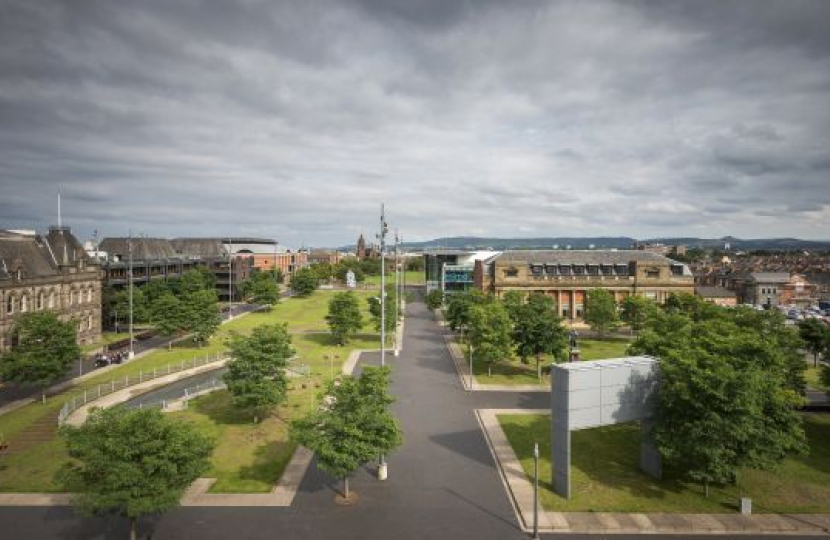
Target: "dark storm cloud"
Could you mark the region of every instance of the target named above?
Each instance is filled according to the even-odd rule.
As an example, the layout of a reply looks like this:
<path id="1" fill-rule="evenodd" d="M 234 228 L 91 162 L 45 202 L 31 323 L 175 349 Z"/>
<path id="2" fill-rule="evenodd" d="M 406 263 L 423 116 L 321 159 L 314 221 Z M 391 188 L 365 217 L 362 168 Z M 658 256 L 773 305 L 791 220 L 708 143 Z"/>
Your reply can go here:
<path id="1" fill-rule="evenodd" d="M 381 200 L 386 201 L 391 223 L 411 240 L 447 235 L 722 235 L 823 237 L 830 212 L 830 35 L 826 30 L 830 7 L 827 2 L 726 1 L 686 2 L 470 2 L 382 0 L 269 2 L 265 0 L 98 2 L 0 0 L 0 227 L 42 227 L 55 220 L 57 193 L 63 193 L 65 220 L 85 234 L 121 235 L 130 230 L 155 235 L 245 234 L 277 237 L 287 245 L 338 245 L 372 231 Z"/>

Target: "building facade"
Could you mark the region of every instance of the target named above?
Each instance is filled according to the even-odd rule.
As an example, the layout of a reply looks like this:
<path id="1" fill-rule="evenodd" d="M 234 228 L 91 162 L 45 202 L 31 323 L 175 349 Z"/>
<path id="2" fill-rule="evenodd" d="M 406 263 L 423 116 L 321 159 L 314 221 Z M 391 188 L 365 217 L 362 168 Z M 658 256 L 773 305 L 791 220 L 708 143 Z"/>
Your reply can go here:
<path id="1" fill-rule="evenodd" d="M 735 292 L 719 286 L 695 286 L 695 295 L 710 303 L 725 307 L 735 307 L 737 304 L 737 296 Z"/>
<path id="2" fill-rule="evenodd" d="M 97 342 L 101 336 L 101 291 L 102 275 L 100 267 L 87 256 L 82 246 L 67 227 L 51 227 L 48 234 L 43 236 L 30 232 L 21 233 L 8 231 L 0 231 L 0 352 L 8 350 L 13 344 L 14 338 L 12 332 L 16 320 L 21 314 L 37 311 L 53 311 L 64 321 L 73 321 L 77 324 L 79 345 Z"/>
<path id="3" fill-rule="evenodd" d="M 556 311 L 561 317 L 571 320 L 582 320 L 588 291 L 595 289 L 604 289 L 610 292 L 618 303 L 630 295 L 639 295 L 662 304 L 671 294 L 682 293 L 694 294 L 694 278 L 686 265 L 648 251 L 578 250 L 528 250 L 524 251 L 506 251 L 491 259 L 476 261 L 474 275 L 475 287 L 500 297 L 509 290 L 544 294 L 552 298 Z"/>

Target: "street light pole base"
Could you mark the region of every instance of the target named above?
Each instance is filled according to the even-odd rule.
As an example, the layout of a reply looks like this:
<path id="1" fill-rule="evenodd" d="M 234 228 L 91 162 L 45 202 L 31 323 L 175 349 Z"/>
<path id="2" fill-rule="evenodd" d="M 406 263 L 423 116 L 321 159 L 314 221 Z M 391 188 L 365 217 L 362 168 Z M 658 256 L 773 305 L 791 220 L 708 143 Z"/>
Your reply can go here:
<path id="1" fill-rule="evenodd" d="M 135 356 L 135 352 L 133 351 L 129 351 L 128 354 L 128 359 L 132 360 Z"/>
<path id="2" fill-rule="evenodd" d="M 387 463 L 384 462 L 379 465 L 378 470 L 378 479 L 382 481 L 386 480 L 388 477 L 388 467 Z"/>

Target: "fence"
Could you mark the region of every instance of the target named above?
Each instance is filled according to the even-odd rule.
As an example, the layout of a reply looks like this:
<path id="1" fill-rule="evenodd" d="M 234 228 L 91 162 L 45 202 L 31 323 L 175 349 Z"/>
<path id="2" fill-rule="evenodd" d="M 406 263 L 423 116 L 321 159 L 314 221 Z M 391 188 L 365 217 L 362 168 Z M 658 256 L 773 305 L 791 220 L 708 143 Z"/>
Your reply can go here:
<path id="1" fill-rule="evenodd" d="M 165 399 L 149 402 L 141 402 L 136 405 L 131 405 L 127 407 L 131 409 L 158 408 L 162 410 L 166 410 L 169 403 L 177 399 L 184 399 L 184 408 L 186 408 L 188 399 L 196 397 L 204 393 L 210 392 L 221 389 L 226 388 L 225 383 L 218 377 L 211 378 L 211 380 L 183 389 L 180 398 L 175 397 L 169 399 Z"/>
<path id="2" fill-rule="evenodd" d="M 106 383 L 99 384 L 94 387 L 85 389 L 83 393 L 77 395 L 65 403 L 58 414 L 58 425 L 62 425 L 74 411 L 90 402 L 117 391 L 170 374 L 194 368 L 226 358 L 223 353 L 216 354 L 179 362 L 172 362 L 160 368 L 155 368 L 145 371 L 141 369 L 137 375 L 127 375 L 123 377 L 115 378 Z"/>

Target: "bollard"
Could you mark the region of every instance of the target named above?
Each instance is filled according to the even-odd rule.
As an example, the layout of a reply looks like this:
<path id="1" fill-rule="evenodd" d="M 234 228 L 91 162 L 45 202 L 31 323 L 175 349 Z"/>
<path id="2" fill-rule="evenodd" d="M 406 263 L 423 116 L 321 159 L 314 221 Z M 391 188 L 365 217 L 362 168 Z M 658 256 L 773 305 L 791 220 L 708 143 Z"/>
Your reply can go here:
<path id="1" fill-rule="evenodd" d="M 97 393 L 99 399 L 101 396 L 101 385 L 98 385 L 97 388 Z"/>
<path id="2" fill-rule="evenodd" d="M 140 376 L 139 374 L 140 383 L 144 382 L 143 381 L 143 372 L 144 371 L 140 370 Z"/>
<path id="3" fill-rule="evenodd" d="M 747 497 L 740 497 L 740 511 L 742 515 L 748 515 L 752 514 L 752 499 Z"/>
<path id="4" fill-rule="evenodd" d="M 88 403 L 87 402 L 87 392 L 88 391 L 84 390 L 84 404 Z"/>
<path id="5" fill-rule="evenodd" d="M 129 376 L 128 374 L 125 378 L 125 388 L 129 386 Z"/>
<path id="6" fill-rule="evenodd" d="M 114 392 L 115 390 L 115 382 L 113 379 L 111 382 L 111 392 Z"/>
<path id="7" fill-rule="evenodd" d="M 162 409 L 166 409 L 166 400 L 162 400 Z"/>
<path id="8" fill-rule="evenodd" d="M 153 378 L 155 379 L 157 375 L 156 374 L 156 368 L 154 368 L 153 371 Z"/>
<path id="9" fill-rule="evenodd" d="M 185 361 L 182 361 L 181 367 L 181 371 L 184 371 L 185 369 Z"/>

